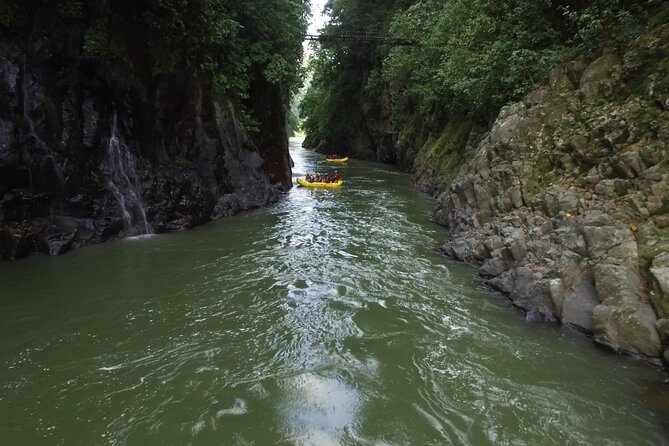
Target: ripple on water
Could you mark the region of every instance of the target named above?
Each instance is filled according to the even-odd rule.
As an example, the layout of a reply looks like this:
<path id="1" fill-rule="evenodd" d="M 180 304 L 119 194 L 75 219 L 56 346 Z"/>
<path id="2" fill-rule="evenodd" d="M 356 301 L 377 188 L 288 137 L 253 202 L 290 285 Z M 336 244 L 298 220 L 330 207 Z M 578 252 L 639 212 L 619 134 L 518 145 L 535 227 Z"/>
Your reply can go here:
<path id="1" fill-rule="evenodd" d="M 74 252 L 58 259 L 34 259 L 0 268 L 0 283 L 4 283 L 0 331 L 0 437 L 8 444 L 220 444 L 373 445 L 612 444 L 667 445 L 662 392 L 651 387 L 661 374 L 651 368 L 593 349 L 588 340 L 547 324 L 530 325 L 504 300 L 475 284 L 471 268 L 446 261 L 435 249 L 445 233 L 428 222 L 432 204 L 411 190 L 408 177 L 389 168 L 357 161 L 341 168 L 346 182 L 340 191 L 293 189 L 274 207 L 231 218 L 187 232 L 111 244 Z M 296 173 L 325 168 L 319 155 L 292 147 Z"/>

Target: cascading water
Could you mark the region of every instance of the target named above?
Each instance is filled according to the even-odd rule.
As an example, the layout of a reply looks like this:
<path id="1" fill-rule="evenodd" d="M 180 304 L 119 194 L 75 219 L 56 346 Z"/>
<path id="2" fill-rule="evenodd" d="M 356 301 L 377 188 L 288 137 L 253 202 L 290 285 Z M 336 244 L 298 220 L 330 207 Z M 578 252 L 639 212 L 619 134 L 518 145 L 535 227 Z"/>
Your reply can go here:
<path id="1" fill-rule="evenodd" d="M 111 133 L 107 151 L 109 165 L 108 169 L 108 188 L 116 199 L 119 205 L 126 235 L 130 236 L 148 234 L 152 232 L 146 217 L 146 213 L 142 202 L 139 181 L 136 171 L 136 162 L 134 157 L 119 137 L 117 126 L 117 116 L 115 112 L 112 119 Z"/>

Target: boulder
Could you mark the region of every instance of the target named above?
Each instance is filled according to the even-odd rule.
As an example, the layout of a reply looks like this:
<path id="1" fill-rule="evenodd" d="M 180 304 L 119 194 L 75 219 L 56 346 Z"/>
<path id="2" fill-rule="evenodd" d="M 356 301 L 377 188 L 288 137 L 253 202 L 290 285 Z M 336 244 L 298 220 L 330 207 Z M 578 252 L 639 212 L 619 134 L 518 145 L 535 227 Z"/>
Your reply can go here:
<path id="1" fill-rule="evenodd" d="M 539 313 L 543 314 L 545 319 L 556 320 L 557 316 L 555 306 L 551 297 L 550 280 L 543 278 L 543 274 L 532 271 L 529 267 L 519 267 L 512 272 L 512 276 L 513 284 L 509 296 L 513 304 L 523 309 L 529 313 Z"/>
<path id="2" fill-rule="evenodd" d="M 619 75 L 620 65 L 621 62 L 617 56 L 613 54 L 605 54 L 591 63 L 585 70 L 582 75 L 579 83 L 580 87 L 579 89 L 585 100 L 589 101 L 603 96 L 607 96 L 611 94 L 613 89 L 614 83 Z"/>
<path id="3" fill-rule="evenodd" d="M 625 264 L 636 263 L 638 257 L 637 246 L 635 238 L 629 227 L 620 223 L 604 226 L 583 226 L 582 230 L 587 247 L 588 255 L 596 261 L 617 264 Z"/>
<path id="4" fill-rule="evenodd" d="M 658 357 L 662 351 L 662 345 L 657 331 L 654 324 L 655 320 L 655 315 L 651 307 L 646 304 L 635 308 L 631 306 L 621 308 L 602 304 L 593 308 L 593 333 L 595 341 L 616 350 L 640 354 L 649 357 Z"/>
<path id="5" fill-rule="evenodd" d="M 596 341 L 615 349 L 641 354 L 651 357 L 658 357 L 661 351 L 661 343 L 656 327 L 656 316 L 646 297 L 641 294 L 641 279 L 635 267 L 610 264 L 597 264 L 595 268 L 595 275 L 596 291 L 602 303 L 593 309 L 593 326 L 592 330 Z"/>
<path id="6" fill-rule="evenodd" d="M 499 257 L 495 257 L 487 260 L 484 263 L 478 270 L 480 275 L 487 278 L 500 276 L 504 272 L 508 270 L 508 265 L 503 259 Z"/>
<path id="7" fill-rule="evenodd" d="M 43 253 L 49 255 L 61 255 L 72 249 L 77 232 L 75 228 L 52 227 L 38 235 L 37 249 Z"/>
<path id="8" fill-rule="evenodd" d="M 634 179 L 640 176 L 646 169 L 646 167 L 637 151 L 633 151 L 631 152 L 621 153 L 614 158 L 613 163 L 614 168 L 618 174 L 625 178 Z"/>
<path id="9" fill-rule="evenodd" d="M 520 262 L 526 257 L 527 249 L 525 242 L 525 235 L 523 229 L 511 228 L 505 228 L 501 231 L 505 237 L 503 242 L 504 246 L 501 253 L 504 259 L 509 262 Z"/>
<path id="10" fill-rule="evenodd" d="M 555 185 L 546 189 L 544 196 L 544 210 L 548 216 L 552 217 L 557 215 L 561 212 L 570 213 L 577 213 L 578 200 L 577 196 L 571 191 L 559 186 Z"/>
<path id="11" fill-rule="evenodd" d="M 573 291 L 566 297 L 562 303 L 561 319 L 563 323 L 582 329 L 588 332 L 592 332 L 593 309 L 600 304 L 599 296 L 595 287 L 590 282 L 581 282 L 572 288 Z"/>

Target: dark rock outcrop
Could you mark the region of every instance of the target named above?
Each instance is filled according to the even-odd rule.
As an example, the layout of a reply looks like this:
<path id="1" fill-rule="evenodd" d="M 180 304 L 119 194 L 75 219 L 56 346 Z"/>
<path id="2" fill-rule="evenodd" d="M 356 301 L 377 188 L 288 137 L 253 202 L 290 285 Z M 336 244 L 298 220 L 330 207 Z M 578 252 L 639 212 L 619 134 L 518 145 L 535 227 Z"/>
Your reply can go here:
<path id="1" fill-rule="evenodd" d="M 171 231 L 194 226 L 247 209 L 263 206 L 276 200 L 280 191 L 290 187 L 290 162 L 285 131 L 284 107 L 278 87 L 268 85 L 250 93 L 262 130 L 252 139 L 240 125 L 239 108 L 234 97 L 221 95 L 207 80 L 200 78 L 186 66 L 172 76 L 149 77 L 126 73 L 90 62 L 58 40 L 46 36 L 59 34 L 45 23 L 27 41 L 18 43 L 0 39 L 0 258 L 14 259 L 36 251 L 56 255 L 87 244 L 143 233 Z"/>

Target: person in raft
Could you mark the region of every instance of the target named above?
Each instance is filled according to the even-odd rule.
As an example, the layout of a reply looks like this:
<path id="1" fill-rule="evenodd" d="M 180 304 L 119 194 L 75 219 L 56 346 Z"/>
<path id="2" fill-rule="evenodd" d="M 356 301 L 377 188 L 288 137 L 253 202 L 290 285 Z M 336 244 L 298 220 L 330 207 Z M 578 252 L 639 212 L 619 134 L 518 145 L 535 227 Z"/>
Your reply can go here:
<path id="1" fill-rule="evenodd" d="M 332 182 L 336 183 L 336 182 L 340 181 L 341 177 L 339 172 L 337 171 L 336 170 L 332 179 Z"/>

